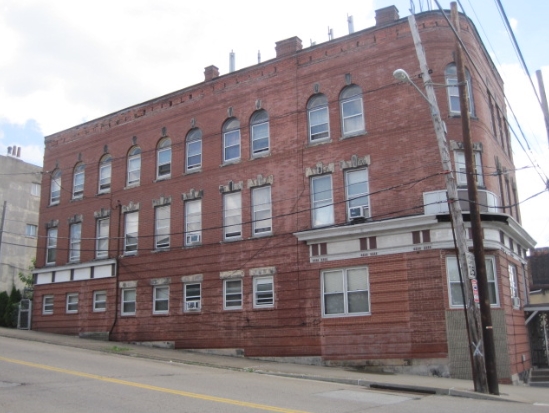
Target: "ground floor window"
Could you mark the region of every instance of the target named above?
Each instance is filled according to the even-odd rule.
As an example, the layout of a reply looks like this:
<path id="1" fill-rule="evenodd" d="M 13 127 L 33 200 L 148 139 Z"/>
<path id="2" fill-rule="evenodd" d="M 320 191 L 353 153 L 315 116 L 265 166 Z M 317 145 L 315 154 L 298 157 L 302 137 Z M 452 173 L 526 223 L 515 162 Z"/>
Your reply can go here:
<path id="1" fill-rule="evenodd" d="M 458 268 L 458 262 L 457 257 L 447 257 L 446 263 L 448 282 L 449 298 L 451 307 L 463 307 L 464 303 Z M 495 266 L 495 261 L 494 257 L 486 257 L 485 259 L 489 298 L 491 306 L 495 307 L 499 306 Z M 462 275 L 462 277 L 467 277 L 467 275 Z"/>
<path id="2" fill-rule="evenodd" d="M 258 308 L 269 307 L 274 307 L 274 297 L 273 276 L 267 276 L 265 277 L 255 277 L 253 281 L 254 295 L 254 307 Z"/>
<path id="3" fill-rule="evenodd" d="M 184 291 L 184 311 L 199 311 L 201 308 L 201 283 L 191 283 L 185 284 Z"/>
<path id="4" fill-rule="evenodd" d="M 121 300 L 121 315 L 135 315 L 136 311 L 136 288 L 131 288 L 129 289 L 123 289 L 121 295 L 122 293 Z"/>
<path id="5" fill-rule="evenodd" d="M 53 307 L 54 299 L 53 295 L 45 295 L 43 298 L 43 314 L 53 314 Z"/>
<path id="6" fill-rule="evenodd" d="M 69 313 L 74 313 L 78 312 L 78 293 L 71 293 L 66 295 L 66 312 Z"/>
<path id="7" fill-rule="evenodd" d="M 338 269 L 334 269 L 322 271 L 321 275 L 322 289 L 322 309 L 324 317 L 365 315 L 370 314 L 369 279 L 368 267 L 353 267 L 355 268 Z"/>
<path id="8" fill-rule="evenodd" d="M 169 286 L 156 286 L 153 290 L 153 314 L 167 314 L 169 311 Z"/>
<path id="9" fill-rule="evenodd" d="M 241 309 L 242 307 L 243 288 L 242 283 L 242 279 L 229 279 L 224 281 L 224 309 Z"/>
<path id="10" fill-rule="evenodd" d="M 106 291 L 95 291 L 93 297 L 93 311 L 96 312 L 106 311 L 106 306 L 107 296 Z"/>

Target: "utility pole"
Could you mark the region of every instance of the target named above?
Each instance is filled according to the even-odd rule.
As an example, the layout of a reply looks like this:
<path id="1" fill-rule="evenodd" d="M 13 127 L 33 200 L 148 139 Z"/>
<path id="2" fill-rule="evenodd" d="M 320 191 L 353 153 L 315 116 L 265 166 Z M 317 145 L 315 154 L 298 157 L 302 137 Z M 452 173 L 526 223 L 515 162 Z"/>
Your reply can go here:
<path id="1" fill-rule="evenodd" d="M 458 252 L 458 262 L 461 274 L 467 274 L 466 279 L 462 283 L 464 291 L 464 304 L 468 329 L 468 334 L 471 357 L 472 370 L 475 392 L 488 393 L 487 385 L 482 335 L 479 311 L 475 304 L 471 279 L 475 279 L 467 244 L 465 227 L 458 195 L 456 183 L 452 170 L 450 156 L 443 123 L 440 114 L 424 51 L 419 34 L 414 15 L 411 14 L 408 19 L 423 79 L 439 149 L 443 169 L 445 175 L 449 210 L 453 224 Z"/>
<path id="2" fill-rule="evenodd" d="M 462 47 L 458 39 L 456 39 L 456 64 L 462 126 L 463 142 L 466 166 L 466 171 L 471 227 L 477 279 L 480 310 L 485 356 L 485 363 L 488 389 L 491 394 L 499 395 L 499 388 L 497 375 L 494 340 L 489 293 L 486 270 L 482 228 L 479 207 L 476 173 L 482 173 L 482 171 L 476 171 L 470 125 L 468 87 L 465 72 Z M 460 32 L 459 17 L 456 2 L 451 2 L 451 14 L 452 22 L 458 36 Z"/>
<path id="3" fill-rule="evenodd" d="M 544 85 L 543 76 L 541 70 L 536 70 L 536 74 L 538 81 L 539 89 L 540 93 L 541 103 L 543 113 L 546 127 L 547 136 L 549 141 L 549 109 Z"/>

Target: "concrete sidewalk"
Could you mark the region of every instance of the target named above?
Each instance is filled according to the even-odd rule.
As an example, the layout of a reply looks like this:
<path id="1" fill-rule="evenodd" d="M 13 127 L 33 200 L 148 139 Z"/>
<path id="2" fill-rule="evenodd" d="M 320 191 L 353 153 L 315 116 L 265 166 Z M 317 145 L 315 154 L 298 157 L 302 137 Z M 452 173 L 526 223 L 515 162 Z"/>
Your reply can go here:
<path id="1" fill-rule="evenodd" d="M 234 370 L 260 374 L 266 374 L 296 378 L 325 381 L 402 392 L 414 392 L 489 400 L 525 403 L 547 406 L 549 412 L 549 391 L 545 388 L 538 388 L 525 385 L 499 385 L 500 396 L 489 395 L 473 392 L 473 381 L 445 378 L 405 375 L 401 374 L 393 375 L 367 373 L 341 367 L 333 367 L 315 366 L 210 354 L 202 352 L 156 348 L 139 345 L 95 340 L 76 337 L 23 330 L 0 328 L 0 337 L 30 341 L 44 342 L 49 344 L 72 347 L 156 360 Z"/>

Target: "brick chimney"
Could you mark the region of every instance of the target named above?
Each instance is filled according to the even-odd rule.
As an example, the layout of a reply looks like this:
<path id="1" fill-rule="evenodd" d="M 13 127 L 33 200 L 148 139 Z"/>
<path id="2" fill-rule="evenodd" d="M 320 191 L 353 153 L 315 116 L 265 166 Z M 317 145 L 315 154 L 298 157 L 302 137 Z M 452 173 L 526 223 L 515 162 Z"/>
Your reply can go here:
<path id="1" fill-rule="evenodd" d="M 215 78 L 219 77 L 219 71 L 218 67 L 217 67 L 213 65 L 206 67 L 204 71 L 205 81 L 209 81 Z"/>
<path id="2" fill-rule="evenodd" d="M 294 37 L 277 42 L 276 43 L 276 58 L 288 56 L 295 54 L 298 51 L 302 50 L 302 42 L 299 38 L 294 36 Z"/>
<path id="3" fill-rule="evenodd" d="M 388 25 L 394 22 L 399 19 L 399 13 L 397 8 L 393 4 L 393 6 L 386 7 L 375 11 L 376 15 L 376 27 L 380 27 Z"/>

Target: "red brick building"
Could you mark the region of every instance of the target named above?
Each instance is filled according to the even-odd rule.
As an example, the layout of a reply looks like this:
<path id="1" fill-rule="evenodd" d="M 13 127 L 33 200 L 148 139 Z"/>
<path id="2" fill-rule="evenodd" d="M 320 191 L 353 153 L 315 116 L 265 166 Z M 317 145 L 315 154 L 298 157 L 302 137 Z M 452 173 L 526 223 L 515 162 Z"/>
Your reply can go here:
<path id="1" fill-rule="evenodd" d="M 184 349 L 229 349 L 249 357 L 275 357 L 326 363 L 344 363 L 424 374 L 458 377 L 470 376 L 470 365 L 454 247 L 438 150 L 428 105 L 412 86 L 396 82 L 391 73 L 403 67 L 421 87 L 419 64 L 407 21 L 392 7 L 376 11 L 377 26 L 305 49 L 296 37 L 277 42 L 275 59 L 221 76 L 215 66 L 206 67 L 204 82 L 140 104 L 47 137 L 44 168 L 50 175 L 44 181 L 37 263 L 33 329 L 65 334 L 102 335 L 116 341 L 167 342 Z M 525 255 L 534 242 L 520 224 L 502 82 L 471 21 L 461 15 L 461 34 L 474 63 L 468 62 L 472 123 L 496 343 L 499 379 L 515 380 L 530 367 L 530 349 L 521 306 L 526 297 Z M 455 37 L 440 12 L 425 12 L 416 17 L 437 93 L 461 196 L 466 197 L 461 125 L 454 60 Z"/>

